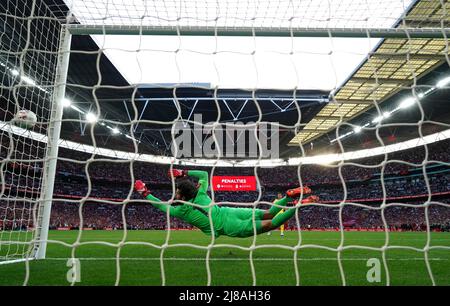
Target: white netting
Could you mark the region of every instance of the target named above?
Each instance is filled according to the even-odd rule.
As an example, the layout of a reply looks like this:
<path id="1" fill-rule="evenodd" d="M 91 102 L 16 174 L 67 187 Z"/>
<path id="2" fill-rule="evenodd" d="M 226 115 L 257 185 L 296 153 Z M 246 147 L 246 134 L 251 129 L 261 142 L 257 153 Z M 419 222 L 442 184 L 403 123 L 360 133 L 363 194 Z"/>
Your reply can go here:
<path id="1" fill-rule="evenodd" d="M 1 31 L 2 108 L 1 145 L 0 260 L 26 259 L 40 240 L 36 224 L 42 224 L 42 193 L 44 163 L 49 163 L 47 134 L 54 88 L 65 84 L 69 93 L 57 102 L 65 105 L 50 225 L 51 229 L 79 229 L 70 241 L 49 237 L 49 245 L 69 247 L 71 257 L 78 258 L 79 250 L 90 247 L 114 247 L 114 261 L 114 283 L 123 282 L 122 261 L 147 259 L 122 255 L 128 247 L 141 246 L 158 251 L 160 267 L 161 283 L 167 285 L 168 253 L 175 249 L 191 248 L 205 252 L 206 285 L 215 284 L 211 267 L 216 249 L 229 248 L 247 252 L 252 284 L 258 284 L 261 276 L 255 267 L 260 249 L 292 250 L 296 286 L 302 283 L 302 266 L 309 263 L 297 261 L 304 250 L 326 250 L 335 254 L 342 285 L 347 283 L 344 253 L 352 250 L 381 251 L 386 285 L 391 283 L 387 252 L 394 250 L 412 250 L 420 253 L 426 266 L 428 281 L 437 284 L 429 258 L 431 251 L 450 250 L 447 244 L 432 244 L 431 230 L 449 223 L 447 196 L 450 190 L 447 148 L 450 124 L 438 116 L 430 119 L 421 102 L 445 90 L 448 84 L 448 3 L 442 1 L 123 1 L 35 1 L 30 4 L 8 2 L 0 5 Z M 225 243 L 213 236 L 206 246 L 187 242 L 172 243 L 174 228 L 193 228 L 184 222 L 156 210 L 132 191 L 135 180 L 142 179 L 167 206 L 173 204 L 176 191 L 175 180 L 166 177 L 167 170 L 179 167 L 191 169 L 195 166 L 209 172 L 212 202 L 208 206 L 252 207 L 254 220 L 257 208 L 271 208 L 277 192 L 297 186 L 312 185 L 321 202 L 301 207 L 288 224 L 295 232 L 296 245 L 264 243 L 255 234 L 247 247 L 237 243 Z M 129 27 L 169 27 L 273 29 L 314 28 L 330 29 L 329 38 L 282 37 L 202 37 L 135 35 L 106 35 L 106 29 L 123 29 Z M 71 64 L 67 83 L 58 85 L 56 69 L 65 53 L 59 41 L 60 29 L 70 23 L 97 29 L 96 35 L 76 35 L 70 50 Z M 255 192 L 219 193 L 212 184 L 214 175 L 254 175 L 258 184 Z M 425 245 L 419 247 L 390 243 L 390 233 L 421 219 L 414 229 L 426 232 Z M 346 229 L 356 225 L 385 233 L 382 245 L 376 247 L 346 241 Z M 267 121 L 282 133 L 276 145 L 287 149 L 284 156 L 263 157 L 264 141 L 273 137 L 260 132 Z M 312 229 L 335 229 L 340 234 L 337 246 L 318 243 L 304 243 L 303 232 Z M 35 111 L 39 121 L 32 132 L 8 125 L 14 115 L 21 108 Z M 122 229 L 118 243 L 103 239 L 85 240 L 86 229 Z M 133 240 L 128 230 L 165 229 L 164 242 Z M 209 129 L 190 136 L 193 148 L 179 147 L 169 150 L 184 127 Z M 373 38 L 374 29 L 398 28 L 407 34 L 402 38 Z M 439 38 L 410 38 L 409 34 L 421 26 L 442 32 Z M 388 122 L 410 108 L 415 107 L 418 113 L 402 122 Z M 348 30 L 348 38 L 336 38 L 330 33 L 333 28 Z M 351 38 L 353 28 L 369 29 L 364 38 Z M 398 133 L 402 138 L 392 140 L 387 133 L 391 128 L 405 129 Z M 256 157 L 247 145 L 237 152 L 240 143 L 254 141 Z M 441 78 L 426 78 L 433 69 L 439 71 Z M 27 262 L 24 284 L 29 284 L 30 271 Z M 354 142 L 362 134 L 373 142 Z M 239 130 L 229 134 L 224 131 L 229 125 Z M 172 157 L 190 151 L 196 156 Z M 314 150 L 327 137 L 327 146 Z M 183 87 L 195 88 L 196 92 L 183 92 Z M 200 146 L 211 150 L 194 154 Z M 218 141 L 232 139 L 223 146 Z M 205 120 L 194 120 L 201 113 Z M 230 157 L 229 152 L 244 154 Z"/>
<path id="2" fill-rule="evenodd" d="M 388 0 L 374 1 L 272 1 L 265 0 L 257 1 L 122 1 L 109 1 L 91 2 L 71 0 L 66 2 L 82 24 L 95 24 L 106 25 L 110 24 L 126 26 L 134 25 L 169 26 L 198 26 L 205 27 L 209 26 L 244 27 L 258 27 L 267 26 L 275 28 L 280 27 L 314 27 L 347 28 L 367 27 L 386 28 L 393 25 L 413 1 L 392 1 Z"/>

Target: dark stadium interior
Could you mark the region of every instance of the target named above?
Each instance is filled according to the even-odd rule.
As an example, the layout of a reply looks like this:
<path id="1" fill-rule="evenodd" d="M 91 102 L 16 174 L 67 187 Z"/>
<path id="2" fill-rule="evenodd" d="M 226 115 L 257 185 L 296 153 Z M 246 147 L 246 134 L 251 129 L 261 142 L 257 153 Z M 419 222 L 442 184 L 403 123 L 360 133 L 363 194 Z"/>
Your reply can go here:
<path id="1" fill-rule="evenodd" d="M 280 157 L 285 158 L 302 155 L 300 146 L 288 146 L 288 142 L 328 103 L 334 103 L 330 92 L 310 90 L 284 91 L 256 91 L 254 101 L 251 91 L 235 90 L 220 90 L 215 93 L 213 89 L 180 87 L 176 89 L 144 85 L 130 86 L 114 66 L 88 35 L 73 35 L 72 40 L 66 95 L 81 109 L 99 113 L 104 122 L 111 122 L 127 131 L 133 130 L 136 139 L 140 139 L 139 152 L 171 156 L 170 146 L 172 139 L 170 132 L 171 126 L 170 122 L 177 117 L 177 108 L 175 104 L 158 98 L 177 98 L 180 108 L 181 118 L 187 120 L 192 112 L 202 114 L 204 123 L 218 120 L 223 123 L 232 122 L 236 114 L 241 122 L 255 121 L 259 118 L 255 102 L 261 107 L 262 120 L 276 122 L 290 127 L 280 128 Z M 404 122 L 417 122 L 423 117 L 419 107 L 399 113 L 385 121 L 390 127 L 364 129 L 362 133 L 341 140 L 344 151 L 379 146 L 380 142 L 376 137 L 377 130 L 384 143 L 418 137 L 418 129 L 413 126 L 405 126 Z M 92 136 L 90 126 L 84 125 L 84 119 L 76 112 L 69 110 L 64 113 L 64 122 L 62 128 L 62 138 L 75 140 L 81 143 L 92 143 L 94 137 L 99 146 L 113 148 L 120 146 L 134 151 L 132 141 L 124 137 L 112 137 L 109 130 L 98 124 L 94 127 Z M 450 109 L 448 105 L 449 90 L 444 88 L 425 98 L 421 103 L 424 121 L 440 122 L 444 124 L 424 124 L 422 133 L 426 134 L 445 129 L 450 117 Z M 312 141 L 314 150 L 310 150 L 310 142 L 303 144 L 306 154 L 316 154 L 324 152 L 340 152 L 342 148 L 336 143 L 329 142 L 337 136 L 335 129 Z M 444 76 L 450 73 L 449 65 L 446 61 L 439 66 L 418 79 L 415 88 L 417 94 L 429 88 Z M 67 9 L 61 0 L 40 0 L 36 15 L 57 17 L 62 19 Z M 2 25 L 5 35 L 0 38 L 13 49 L 20 50 L 24 45 L 20 35 L 13 35 L 6 19 Z M 411 86 L 406 86 L 379 105 L 381 111 L 393 109 L 401 98 L 412 93 Z M 357 125 L 373 118 L 379 114 L 375 106 L 348 122 Z M 131 125 L 130 118 L 164 121 L 168 124 L 155 124 L 149 122 Z M 226 105 L 219 98 L 233 96 L 250 99 L 231 101 Z M 17 66 L 21 57 L 9 55 L 7 59 L 13 66 Z M 36 76 L 47 73 L 39 67 L 23 67 L 27 70 L 35 71 Z M 0 114 L 7 118 L 15 113 L 10 106 L 5 113 L 3 107 Z M 351 129 L 345 122 L 338 130 L 340 135 Z M 212 98 L 195 103 L 195 99 L 182 100 L 191 97 Z M 218 99 L 221 116 L 219 119 L 214 98 Z M 258 100 L 259 97 L 271 97 L 273 101 Z M 298 120 L 301 125 L 296 131 L 294 125 Z M 25 56 L 33 57 L 33 52 L 25 52 Z M 291 103 L 295 96 L 298 107 Z M 27 10 L 17 10 L 26 16 Z M 26 31 L 25 21 L 20 31 Z M 50 61 L 52 55 L 48 55 L 44 61 Z M 153 99 L 147 106 L 145 102 L 149 98 Z M 25 6 L 21 1 L 17 7 Z M 101 83 L 97 85 L 101 73 Z M 4 78 L 3 82 L 12 82 Z M 98 85 L 115 87 L 98 87 Z M 57 36 L 56 32 L 51 35 Z"/>
<path id="2" fill-rule="evenodd" d="M 245 123 L 258 121 L 258 111 L 250 91 L 234 90 L 220 90 L 216 92 L 210 89 L 192 88 L 182 88 L 173 89 L 138 87 L 135 93 L 105 56 L 101 56 L 100 67 L 102 74 L 102 83 L 119 87 L 114 89 L 106 88 L 93 91 L 91 88 L 97 83 L 96 54 L 84 55 L 72 53 L 68 77 L 69 83 L 90 86 L 89 90 L 69 85 L 66 94 L 87 110 L 95 111 L 99 105 L 102 119 L 115 123 L 126 131 L 132 129 L 136 138 L 142 141 L 139 145 L 139 150 L 146 153 L 170 156 L 171 130 L 170 122 L 177 117 L 177 109 L 174 104 L 165 100 L 158 101 L 157 98 L 176 98 L 181 108 L 181 118 L 193 120 L 189 115 L 193 112 L 202 115 L 203 123 L 219 120 L 221 123 L 233 122 L 233 116 L 240 115 L 238 120 Z M 280 127 L 280 157 L 285 158 L 299 156 L 302 152 L 299 146 L 288 146 L 288 141 L 328 103 L 329 92 L 308 90 L 286 91 L 264 91 L 260 90 L 256 92 L 256 101 L 261 109 L 262 121 L 277 122 L 288 127 Z M 450 123 L 450 110 L 448 106 L 449 89 L 443 89 L 425 98 L 421 103 L 423 114 L 418 107 L 399 113 L 385 121 L 388 127 L 365 129 L 361 134 L 352 136 L 341 141 L 345 151 L 380 146 L 376 133 L 377 129 L 383 142 L 387 143 L 419 137 L 418 126 L 405 126 L 404 122 L 415 123 L 420 120 L 438 122 L 444 124 L 423 124 L 423 135 L 446 129 L 446 124 Z M 74 119 L 63 124 L 62 138 L 75 137 L 79 143 L 92 143 L 92 136 L 87 128 L 82 134 L 80 130 L 79 118 L 76 113 L 66 112 L 63 118 Z M 307 154 L 338 152 L 342 151 L 336 143 L 331 144 L 330 140 L 336 138 L 336 129 L 313 141 L 314 150 L 309 152 L 310 142 L 303 145 Z M 126 146 L 133 151 L 131 141 L 123 138 L 110 137 L 110 131 L 98 125 L 93 130 L 96 142 L 105 147 Z M 440 79 L 450 73 L 449 63 L 445 63 L 417 82 L 417 94 L 428 89 Z M 404 96 L 411 95 L 412 91 L 411 87 L 406 87 L 379 105 L 381 112 L 393 109 Z M 71 47 L 75 50 L 92 50 L 94 42 L 88 37 L 83 36 L 74 39 Z M 371 120 L 379 114 L 375 107 L 348 122 L 354 125 Z M 129 122 L 136 117 L 145 120 L 160 120 L 168 124 L 141 123 L 132 127 Z M 354 128 L 344 123 L 337 132 L 341 135 Z M 295 105 L 290 105 L 294 96 L 299 106 L 300 115 Z M 274 101 L 258 100 L 258 97 L 271 97 Z M 210 100 L 202 100 L 197 103 L 194 97 L 211 98 Z M 214 98 L 218 99 L 220 110 L 220 119 Z M 296 130 L 294 125 L 299 118 L 301 126 Z M 228 97 L 227 106 L 222 102 L 221 97 Z M 234 96 L 250 100 L 231 100 Z M 145 102 L 148 97 L 154 99 L 146 106 Z M 286 106 L 290 106 L 286 110 L 281 112 Z M 73 133 L 78 129 L 80 133 Z"/>

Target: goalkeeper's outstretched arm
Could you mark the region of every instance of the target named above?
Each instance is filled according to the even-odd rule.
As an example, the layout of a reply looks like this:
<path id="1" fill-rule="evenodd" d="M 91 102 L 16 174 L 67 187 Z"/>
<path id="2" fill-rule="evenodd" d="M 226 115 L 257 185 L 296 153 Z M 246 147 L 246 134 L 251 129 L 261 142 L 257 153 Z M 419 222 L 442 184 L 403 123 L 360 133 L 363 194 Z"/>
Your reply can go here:
<path id="1" fill-rule="evenodd" d="M 134 187 L 136 191 L 142 195 L 145 199 L 149 200 L 154 207 L 166 213 L 169 208 L 169 213 L 170 215 L 175 217 L 179 217 L 178 209 L 177 208 L 162 202 L 160 199 L 152 195 L 146 186 L 142 181 L 138 180 L 135 183 Z"/>

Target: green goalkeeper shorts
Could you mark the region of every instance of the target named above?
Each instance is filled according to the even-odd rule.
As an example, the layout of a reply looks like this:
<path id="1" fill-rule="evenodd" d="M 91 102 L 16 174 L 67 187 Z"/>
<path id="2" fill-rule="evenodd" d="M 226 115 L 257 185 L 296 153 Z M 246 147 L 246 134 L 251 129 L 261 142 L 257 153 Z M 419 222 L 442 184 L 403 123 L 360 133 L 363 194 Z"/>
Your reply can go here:
<path id="1" fill-rule="evenodd" d="M 243 208 L 221 207 L 221 215 L 223 223 L 223 227 L 220 234 L 232 237 L 249 237 L 254 235 L 254 227 L 256 227 L 256 232 L 258 235 L 261 231 L 262 227 L 261 221 L 265 211 L 258 209 L 255 210 L 255 216 L 253 221 L 253 209 L 249 208 Z"/>

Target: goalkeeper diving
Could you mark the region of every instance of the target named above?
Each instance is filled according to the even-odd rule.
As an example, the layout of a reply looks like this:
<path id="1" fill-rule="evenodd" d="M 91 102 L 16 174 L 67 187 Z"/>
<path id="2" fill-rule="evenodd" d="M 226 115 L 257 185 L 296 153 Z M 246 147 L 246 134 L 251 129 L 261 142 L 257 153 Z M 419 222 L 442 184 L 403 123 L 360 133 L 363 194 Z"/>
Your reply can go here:
<path id="1" fill-rule="evenodd" d="M 198 228 L 207 235 L 211 235 L 213 230 L 214 237 L 218 237 L 222 235 L 233 237 L 249 237 L 254 235 L 254 228 L 256 228 L 256 234 L 264 233 L 278 228 L 294 216 L 296 210 L 295 207 L 287 208 L 288 203 L 302 195 L 306 195 L 311 193 L 310 187 L 300 187 L 288 190 L 283 198 L 276 200 L 269 210 L 255 209 L 253 218 L 253 208 L 220 207 L 216 205 L 209 206 L 212 201 L 207 193 L 208 187 L 208 172 L 196 170 L 182 170 L 174 169 L 168 173 L 177 179 L 175 200 L 178 200 L 171 205 L 163 202 L 151 194 L 151 192 L 141 180 L 135 181 L 134 189 L 146 199 L 150 201 L 153 206 L 166 213 L 168 209 L 170 216 L 178 218 Z M 308 196 L 297 203 L 304 204 L 318 202 L 318 196 Z M 184 178 L 187 176 L 198 178 L 198 183 L 196 186 L 191 180 Z M 277 214 L 284 208 L 286 209 L 283 213 Z M 212 221 L 212 227 L 210 223 L 210 216 Z"/>

